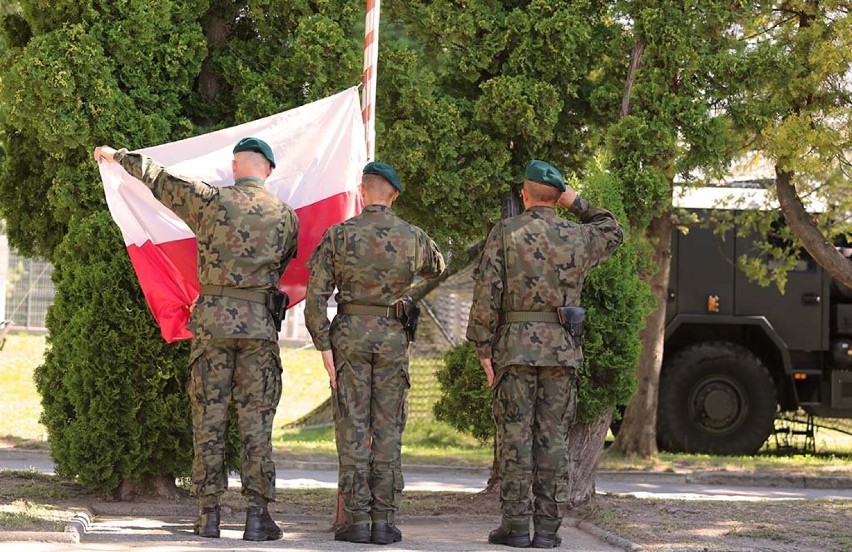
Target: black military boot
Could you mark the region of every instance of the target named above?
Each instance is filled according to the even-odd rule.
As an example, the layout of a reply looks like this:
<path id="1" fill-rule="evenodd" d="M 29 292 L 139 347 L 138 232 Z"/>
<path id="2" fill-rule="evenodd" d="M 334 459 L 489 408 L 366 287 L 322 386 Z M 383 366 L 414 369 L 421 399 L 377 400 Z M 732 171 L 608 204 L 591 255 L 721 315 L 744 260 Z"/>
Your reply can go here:
<path id="1" fill-rule="evenodd" d="M 220 507 L 218 504 L 210 507 L 204 507 L 200 508 L 199 516 L 194 526 L 194 533 L 202 537 L 209 538 L 220 538 Z"/>
<path id="2" fill-rule="evenodd" d="M 266 507 L 247 507 L 245 529 L 243 539 L 251 541 L 261 541 L 276 540 L 282 538 L 283 534 L 281 530 L 271 517 Z"/>
<path id="3" fill-rule="evenodd" d="M 531 544 L 531 548 L 556 548 L 560 546 L 562 542 L 562 538 L 555 533 L 542 533 L 536 532 Z"/>
<path id="4" fill-rule="evenodd" d="M 394 524 L 383 521 L 373 521 L 371 533 L 371 542 L 374 544 L 378 544 L 382 545 L 395 543 L 402 541 L 402 533 Z"/>
<path id="5" fill-rule="evenodd" d="M 512 531 L 508 531 L 501 526 L 489 533 L 488 542 L 492 544 L 497 544 L 520 548 L 526 548 L 530 547 L 531 543 L 529 532 L 523 533 Z"/>
<path id="6" fill-rule="evenodd" d="M 339 529 L 336 529 L 334 539 L 337 541 L 343 541 L 355 543 L 371 543 L 371 529 L 369 523 L 358 523 L 345 525 Z"/>

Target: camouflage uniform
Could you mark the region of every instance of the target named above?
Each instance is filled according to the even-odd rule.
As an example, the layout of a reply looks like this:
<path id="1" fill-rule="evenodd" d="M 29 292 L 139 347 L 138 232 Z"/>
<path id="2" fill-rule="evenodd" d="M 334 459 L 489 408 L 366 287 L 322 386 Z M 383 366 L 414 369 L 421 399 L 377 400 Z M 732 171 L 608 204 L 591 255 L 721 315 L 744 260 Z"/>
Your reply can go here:
<path id="1" fill-rule="evenodd" d="M 577 399 L 577 369 L 583 362 L 582 351 L 560 324 L 545 322 L 503 323 L 500 314 L 512 311 L 533 311 L 554 312 L 557 306 L 579 306 L 583 281 L 590 269 L 609 256 L 622 242 L 623 230 L 608 211 L 592 207 L 578 196 L 572 210 L 583 221 L 580 225 L 558 217 L 553 208 L 534 206 L 517 216 L 499 222 L 491 231 L 475 274 L 475 288 L 466 337 L 476 344 L 479 358 L 491 358 L 495 374 L 493 405 L 499 448 L 499 468 L 502 479 L 501 502 L 504 530 L 520 533 L 529 533 L 529 518 L 533 513 L 536 532 L 555 533 L 560 525 L 567 499 L 567 434 L 575 414 Z M 533 506 L 529 496 L 531 489 L 535 499 Z"/>
<path id="2" fill-rule="evenodd" d="M 192 472 L 192 493 L 199 498 L 202 507 L 217 504 L 228 483 L 224 459 L 229 404 L 233 401 L 237 412 L 242 449 L 241 468 L 242 490 L 251 506 L 263 506 L 275 496 L 275 470 L 271 455 L 271 435 L 273 419 L 281 393 L 281 367 L 277 333 L 266 304 L 218 294 L 200 294 L 192 313 L 189 328 L 193 333 L 187 389 L 192 410 L 194 453 Z M 114 158 L 130 174 L 146 184 L 156 198 L 186 223 L 197 237 L 199 282 L 203 285 L 216 285 L 258 292 L 274 289 L 287 265 L 296 253 L 298 221 L 293 210 L 266 190 L 261 179 L 244 177 L 230 187 L 217 188 L 202 182 L 175 176 L 146 156 L 121 149 Z"/>
<path id="3" fill-rule="evenodd" d="M 386 206 L 368 205 L 361 214 L 328 230 L 308 263 L 311 270 L 305 308 L 306 325 L 318 350 L 332 350 L 337 374 L 337 389 L 332 395 L 339 460 L 339 489 L 343 497 L 348 524 L 382 521 L 393 523 L 404 486 L 400 461 L 401 439 L 407 416 L 406 400 L 410 384 L 408 369 L 408 343 L 399 320 L 382 316 L 338 314 L 330 325 L 327 315 L 328 300 L 336 286 L 338 306 L 350 304 L 390 306 L 408 290 L 416 276 L 436 278 L 446 266 L 434 242 L 420 229 L 400 219 Z"/>

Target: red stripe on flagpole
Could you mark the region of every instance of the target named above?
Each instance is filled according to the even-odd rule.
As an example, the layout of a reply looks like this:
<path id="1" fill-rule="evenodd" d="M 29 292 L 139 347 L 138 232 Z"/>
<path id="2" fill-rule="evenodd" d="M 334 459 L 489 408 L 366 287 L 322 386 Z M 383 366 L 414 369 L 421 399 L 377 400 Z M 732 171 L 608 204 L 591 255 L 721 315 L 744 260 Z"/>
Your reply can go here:
<path id="1" fill-rule="evenodd" d="M 367 12 L 371 11 L 374 7 L 375 5 L 375 0 L 366 0 L 366 8 Z"/>
<path id="2" fill-rule="evenodd" d="M 372 45 L 373 42 L 375 37 L 375 34 L 373 30 L 370 30 L 366 35 L 364 41 L 364 47 L 367 48 Z"/>

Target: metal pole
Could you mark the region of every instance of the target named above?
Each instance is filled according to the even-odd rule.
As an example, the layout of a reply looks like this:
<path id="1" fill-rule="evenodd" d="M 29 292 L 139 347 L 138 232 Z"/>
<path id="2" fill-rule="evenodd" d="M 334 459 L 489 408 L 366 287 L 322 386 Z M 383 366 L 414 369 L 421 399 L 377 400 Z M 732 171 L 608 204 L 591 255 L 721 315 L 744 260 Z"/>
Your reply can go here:
<path id="1" fill-rule="evenodd" d="M 375 111 L 378 53 L 380 10 L 381 0 L 366 0 L 365 32 L 364 47 L 364 67 L 362 77 L 363 90 L 362 95 L 362 114 L 365 125 L 367 152 L 368 161 L 374 160 L 375 154 Z"/>

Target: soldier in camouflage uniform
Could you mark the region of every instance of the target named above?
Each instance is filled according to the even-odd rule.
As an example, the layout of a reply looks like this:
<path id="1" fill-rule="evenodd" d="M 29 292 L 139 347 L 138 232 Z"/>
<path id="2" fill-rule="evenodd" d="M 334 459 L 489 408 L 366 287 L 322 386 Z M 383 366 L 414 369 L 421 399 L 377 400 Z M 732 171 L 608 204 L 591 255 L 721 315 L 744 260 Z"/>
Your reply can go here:
<path id="1" fill-rule="evenodd" d="M 193 531 L 203 537 L 219 538 L 219 500 L 227 485 L 225 453 L 229 403 L 235 404 L 242 449 L 241 464 L 242 491 L 248 504 L 244 540 L 276 540 L 283 535 L 267 511 L 267 503 L 275 497 L 275 468 L 271 456 L 271 435 L 273 419 L 281 393 L 281 367 L 277 331 L 266 303 L 267 292 L 276 289 L 281 275 L 296 253 L 298 221 L 293 210 L 265 189 L 264 182 L 275 166 L 272 151 L 264 141 L 247 137 L 235 145 L 232 166 L 235 185 L 219 188 L 174 174 L 144 155 L 102 146 L 94 151 L 96 160 L 117 162 L 130 174 L 144 183 L 158 200 L 186 223 L 197 237 L 200 294 L 192 311 L 189 327 L 193 333 L 187 389 L 192 411 L 194 454 L 192 470 L 192 493 L 199 498 L 200 515 Z"/>
<path id="2" fill-rule="evenodd" d="M 565 184 L 561 174 L 549 164 L 533 160 L 527 165 L 522 195 L 526 212 L 498 222 L 489 234 L 475 276 L 475 288 L 466 337 L 475 344 L 493 394 L 493 409 L 497 431 L 499 474 L 502 480 L 501 497 L 502 524 L 489 535 L 489 543 L 521 547 L 549 548 L 559 546 L 561 539 L 557 534 L 567 504 L 567 435 L 575 415 L 578 387 L 577 370 L 582 363 L 582 350 L 559 322 L 555 310 L 561 306 L 580 306 L 582 284 L 589 270 L 612 254 L 623 240 L 623 230 L 607 210 L 592 207 Z M 579 217 L 582 225 L 560 218 L 553 209 L 557 202 Z M 530 516 L 534 521 L 535 537 L 530 541 Z"/>
<path id="3" fill-rule="evenodd" d="M 416 277 L 436 278 L 445 269 L 444 261 L 434 242 L 421 229 L 398 218 L 390 208 L 403 188 L 394 170 L 388 164 L 373 162 L 365 167 L 360 191 L 366 206 L 360 215 L 329 228 L 309 261 L 311 272 L 306 296 L 305 319 L 315 345 L 321 352 L 331 382 L 339 466 L 339 488 L 344 504 L 346 523 L 335 534 L 335 539 L 352 542 L 386 544 L 401 541 L 401 533 L 394 523 L 404 485 L 400 462 L 401 438 L 407 415 L 406 401 L 410 384 L 408 369 L 408 341 L 394 306 L 410 287 Z M 327 317 L 328 300 L 336 286 L 338 310 L 332 324 Z"/>

